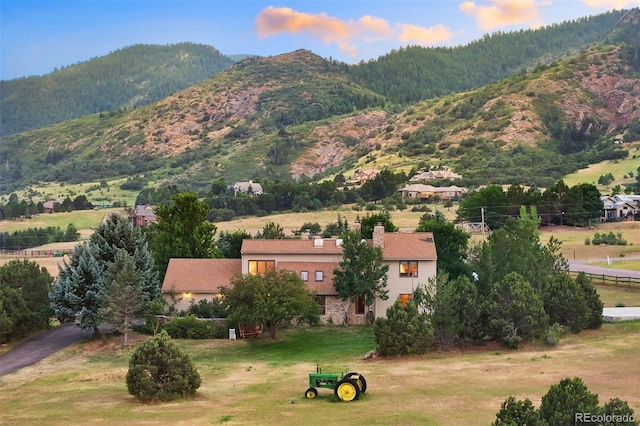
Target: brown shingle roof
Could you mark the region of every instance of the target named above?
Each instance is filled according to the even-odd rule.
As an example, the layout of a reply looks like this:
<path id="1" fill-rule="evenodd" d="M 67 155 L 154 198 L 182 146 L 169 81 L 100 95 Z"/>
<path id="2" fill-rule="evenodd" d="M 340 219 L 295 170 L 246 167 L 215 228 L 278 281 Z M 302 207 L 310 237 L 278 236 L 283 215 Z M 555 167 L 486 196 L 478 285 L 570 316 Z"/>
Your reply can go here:
<path id="1" fill-rule="evenodd" d="M 318 294 L 324 295 L 337 293 L 333 284 L 333 270 L 338 268 L 338 263 L 332 262 L 290 262 L 282 261 L 278 263 L 277 268 L 281 270 L 287 270 L 295 272 L 299 276 L 301 271 L 308 271 L 308 276 L 307 287 Z M 315 281 L 315 271 L 323 271 L 323 281 Z"/>
<path id="2" fill-rule="evenodd" d="M 285 254 L 289 253 L 306 254 L 322 253 L 327 254 L 342 253 L 342 247 L 336 245 L 336 240 L 332 239 L 324 239 L 321 246 L 312 239 L 299 239 L 295 240 L 291 239 L 249 239 L 243 241 L 241 250 L 242 254 L 255 254 L 274 253 Z"/>
<path id="3" fill-rule="evenodd" d="M 220 288 L 228 285 L 234 274 L 241 273 L 241 259 L 200 259 L 172 258 L 169 262 L 167 270 L 162 287 L 162 292 L 168 292 L 172 290 L 178 292 L 209 293 L 218 293 Z"/>
<path id="4" fill-rule="evenodd" d="M 384 233 L 383 259 L 388 260 L 399 260 L 403 259 L 420 260 L 434 260 L 437 258 L 435 244 L 433 238 L 433 234 L 428 232 L 418 232 L 414 233 Z"/>

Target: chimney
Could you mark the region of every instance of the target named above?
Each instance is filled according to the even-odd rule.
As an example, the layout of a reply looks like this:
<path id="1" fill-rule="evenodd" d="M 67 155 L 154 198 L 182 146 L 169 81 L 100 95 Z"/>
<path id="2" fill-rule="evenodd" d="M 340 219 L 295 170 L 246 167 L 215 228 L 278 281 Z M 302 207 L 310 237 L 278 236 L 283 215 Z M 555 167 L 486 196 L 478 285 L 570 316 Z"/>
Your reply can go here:
<path id="1" fill-rule="evenodd" d="M 377 247 L 384 248 L 384 227 L 379 221 L 374 227 L 372 239 L 373 239 L 373 247 Z"/>
<path id="2" fill-rule="evenodd" d="M 353 225 L 353 231 L 355 232 L 359 232 L 361 230 L 361 226 L 359 218 L 357 217 L 354 222 Z"/>

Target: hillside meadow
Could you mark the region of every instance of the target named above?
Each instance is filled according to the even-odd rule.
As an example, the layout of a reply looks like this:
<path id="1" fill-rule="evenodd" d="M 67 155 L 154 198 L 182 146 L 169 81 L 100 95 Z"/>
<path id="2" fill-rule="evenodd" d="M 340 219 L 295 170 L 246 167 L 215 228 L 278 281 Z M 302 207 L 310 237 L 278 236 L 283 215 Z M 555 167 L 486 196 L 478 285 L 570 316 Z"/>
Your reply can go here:
<path id="1" fill-rule="evenodd" d="M 606 324 L 600 329 L 566 337 L 554 348 L 532 344 L 514 352 L 498 346 L 470 347 L 449 352 L 436 352 L 421 356 L 386 359 L 363 360 L 363 355 L 375 346 L 371 327 L 334 327 L 300 328 L 285 331 L 276 342 L 266 338 L 244 341 L 208 340 L 176 340 L 190 355 L 203 379 L 195 398 L 159 404 L 141 404 L 127 393 L 125 378 L 132 349 L 121 349 L 118 337 L 85 341 L 70 347 L 32 366 L 0 378 L 0 424 L 30 424 L 65 425 L 72 424 L 145 424 L 312 425 L 342 424 L 465 425 L 490 424 L 506 397 L 530 398 L 537 407 L 550 386 L 567 377 L 581 376 L 591 392 L 598 394 L 601 405 L 615 396 L 624 399 L 639 413 L 640 407 L 639 375 L 640 321 L 626 323 Z M 347 403 L 335 401 L 332 390 L 320 389 L 316 400 L 306 400 L 302 394 L 308 385 L 308 373 L 315 371 L 317 364 L 326 372 L 358 371 L 365 376 L 369 389 L 359 400 Z M 135 336 L 134 344 L 147 337 Z"/>

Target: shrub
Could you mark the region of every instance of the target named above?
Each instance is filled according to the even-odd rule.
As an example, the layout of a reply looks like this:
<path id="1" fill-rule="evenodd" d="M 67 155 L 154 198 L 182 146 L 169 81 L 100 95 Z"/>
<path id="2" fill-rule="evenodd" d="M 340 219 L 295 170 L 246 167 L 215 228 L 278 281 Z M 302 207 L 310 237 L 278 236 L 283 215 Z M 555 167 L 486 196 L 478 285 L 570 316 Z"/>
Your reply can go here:
<path id="1" fill-rule="evenodd" d="M 175 338 L 202 339 L 206 339 L 218 337 L 222 337 L 223 333 L 222 327 L 218 326 L 215 322 L 211 321 L 199 320 L 193 315 L 189 315 L 185 317 L 176 317 L 161 327 L 170 337 Z"/>
<path id="2" fill-rule="evenodd" d="M 404 306 L 399 299 L 392 306 L 387 309 L 386 318 L 377 318 L 374 324 L 374 334 L 379 354 L 383 356 L 392 356 L 422 354 L 426 353 L 433 343 L 433 330 L 430 323 L 427 320 L 427 316 L 418 312 L 418 308 L 416 302 L 412 300 L 407 302 Z"/>
<path id="3" fill-rule="evenodd" d="M 599 411 L 597 394 L 592 394 L 579 376 L 572 379 L 566 378 L 560 381 L 559 384 L 551 386 L 547 394 L 542 397 L 542 401 L 539 410 L 540 416 L 550 425 L 574 425 L 574 417 L 576 413 L 598 413 Z"/>
<path id="4" fill-rule="evenodd" d="M 194 396 L 201 383 L 200 376 L 188 355 L 177 345 L 171 341 L 169 335 L 163 331 L 161 333 L 141 344 L 134 352 L 129 363 L 129 369 L 126 376 L 126 381 L 128 392 L 142 402 L 149 402 L 155 400 L 168 401 L 182 397 Z"/>
<path id="5" fill-rule="evenodd" d="M 543 424 L 537 411 L 530 400 L 528 398 L 524 400 L 516 400 L 512 395 L 506 400 L 504 401 L 499 412 L 496 415 L 496 421 L 491 424 L 494 426 L 502 426 L 525 425 L 534 426 Z"/>
<path id="6" fill-rule="evenodd" d="M 555 323 L 550 326 L 546 333 L 544 337 L 544 342 L 549 346 L 556 346 L 561 338 L 565 336 L 569 331 L 568 327 Z"/>

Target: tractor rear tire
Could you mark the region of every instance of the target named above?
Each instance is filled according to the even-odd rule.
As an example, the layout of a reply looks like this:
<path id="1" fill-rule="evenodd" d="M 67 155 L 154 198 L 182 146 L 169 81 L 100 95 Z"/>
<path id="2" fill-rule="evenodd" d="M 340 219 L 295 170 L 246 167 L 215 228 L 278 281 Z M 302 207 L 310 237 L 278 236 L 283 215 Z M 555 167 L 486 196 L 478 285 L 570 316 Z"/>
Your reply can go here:
<path id="1" fill-rule="evenodd" d="M 341 400 L 346 402 L 356 400 L 360 397 L 360 389 L 358 385 L 355 380 L 347 379 L 343 378 L 342 380 L 338 381 L 334 389 L 335 395 Z"/>
<path id="2" fill-rule="evenodd" d="M 308 399 L 313 399 L 317 397 L 318 393 L 317 389 L 310 387 L 305 392 L 305 397 Z"/>
<path id="3" fill-rule="evenodd" d="M 360 390 L 360 393 L 363 394 L 366 392 L 367 388 L 367 384 L 366 380 L 363 375 L 360 374 L 356 372 L 349 372 L 343 377 L 345 378 L 355 380 Z"/>

